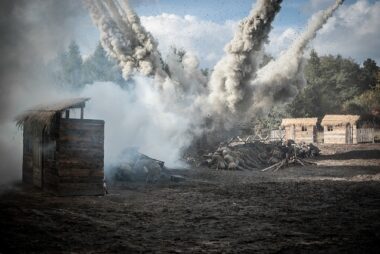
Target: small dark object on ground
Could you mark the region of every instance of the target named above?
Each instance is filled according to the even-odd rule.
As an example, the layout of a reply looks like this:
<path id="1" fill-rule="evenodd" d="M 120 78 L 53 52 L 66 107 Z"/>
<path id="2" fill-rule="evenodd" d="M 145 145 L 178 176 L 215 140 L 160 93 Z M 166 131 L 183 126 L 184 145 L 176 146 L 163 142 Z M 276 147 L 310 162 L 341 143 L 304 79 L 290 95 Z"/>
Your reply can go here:
<path id="1" fill-rule="evenodd" d="M 171 175 L 170 178 L 171 181 L 174 182 L 182 182 L 186 180 L 186 178 L 180 175 Z"/>
<path id="2" fill-rule="evenodd" d="M 146 155 L 139 153 L 136 148 L 131 148 L 125 150 L 122 155 L 121 159 L 121 163 L 115 166 L 111 170 L 111 178 L 115 181 L 128 181 L 132 182 L 137 181 L 144 181 L 148 183 L 153 183 L 158 181 L 162 175 L 162 171 L 165 167 L 164 162 L 150 157 Z"/>

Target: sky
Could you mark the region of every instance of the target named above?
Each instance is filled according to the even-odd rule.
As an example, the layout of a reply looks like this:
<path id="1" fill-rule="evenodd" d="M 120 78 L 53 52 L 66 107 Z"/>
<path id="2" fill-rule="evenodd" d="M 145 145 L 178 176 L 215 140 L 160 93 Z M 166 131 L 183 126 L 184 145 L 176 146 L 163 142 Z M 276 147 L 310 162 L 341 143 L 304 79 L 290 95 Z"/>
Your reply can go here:
<path id="1" fill-rule="evenodd" d="M 223 54 L 224 45 L 233 37 L 233 32 L 239 21 L 248 15 L 255 1 L 251 0 L 156 0 L 132 0 L 132 4 L 139 15 L 145 27 L 152 33 L 159 43 L 159 48 L 164 56 L 171 46 L 182 48 L 197 55 L 200 60 L 201 66 L 211 68 Z M 319 33 L 318 37 L 311 43 L 310 48 L 315 48 L 320 55 L 333 54 L 339 54 L 345 57 L 350 57 L 359 63 L 370 57 L 380 63 L 380 4 L 379 0 L 346 0 L 334 16 Z M 267 52 L 275 57 L 285 50 L 297 36 L 306 27 L 308 19 L 316 12 L 334 3 L 334 0 L 284 0 L 281 9 L 275 20 L 270 37 L 270 42 L 267 46 Z M 77 29 L 76 39 L 79 43 L 85 56 L 90 54 L 95 47 L 99 37 L 97 30 L 92 24 L 88 15 L 84 15 Z"/>

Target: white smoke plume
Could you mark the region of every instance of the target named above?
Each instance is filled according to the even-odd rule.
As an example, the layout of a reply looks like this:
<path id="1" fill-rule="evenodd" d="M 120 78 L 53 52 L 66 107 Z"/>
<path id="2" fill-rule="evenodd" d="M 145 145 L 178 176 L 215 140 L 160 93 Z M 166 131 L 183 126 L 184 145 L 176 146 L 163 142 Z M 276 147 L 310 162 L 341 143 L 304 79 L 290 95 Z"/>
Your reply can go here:
<path id="1" fill-rule="evenodd" d="M 181 157 L 181 148 L 189 145 L 191 141 L 188 131 L 190 119 L 187 115 L 176 114 L 167 110 L 167 106 L 165 101 L 161 100 L 161 94 L 159 90 L 155 88 L 152 79 L 140 76 L 134 76 L 133 80 L 136 85 L 134 89 L 125 90 L 116 84 L 109 82 L 97 82 L 87 85 L 80 94 L 81 97 L 92 97 L 85 107 L 85 117 L 91 119 L 103 119 L 105 123 L 105 167 L 106 172 L 112 164 L 117 164 L 124 149 L 131 147 L 136 147 L 141 152 L 147 155 L 164 161 L 166 166 L 173 167 L 183 166 L 179 160 Z"/>
<path id="2" fill-rule="evenodd" d="M 31 106 L 63 97 L 64 92 L 53 87 L 54 82 L 48 73 L 49 67 L 46 63 L 53 59 L 59 51 L 66 47 L 76 34 L 74 27 L 84 15 L 85 11 L 80 2 L 73 0 L 62 1 L 58 0 L 41 1 L 19 0 L 1 0 L 0 5 L 0 33 L 3 37 L 0 41 L 0 157 L 0 185 L 19 180 L 21 179 L 22 156 L 22 131 L 17 128 L 14 121 L 14 117 Z"/>
<path id="3" fill-rule="evenodd" d="M 292 82 L 301 76 L 302 54 L 308 42 L 315 37 L 316 32 L 333 13 L 337 5 L 316 16 L 310 24 L 308 29 L 283 56 L 257 72 L 260 56 L 275 14 L 278 10 L 280 1 L 268 0 L 258 0 L 256 7 L 251 14 L 240 26 L 235 39 L 226 47 L 227 55 L 231 53 L 231 63 L 225 66 L 227 72 L 224 76 L 229 82 L 213 83 L 199 71 L 198 60 L 194 55 L 187 53 L 181 57 L 173 51 L 166 60 L 167 68 L 162 64 L 156 41 L 141 25 L 138 17 L 128 5 L 128 1 L 114 0 L 85 0 L 93 20 L 101 34 L 101 41 L 108 54 L 117 60 L 122 68 L 125 79 L 132 78 L 136 86 L 128 91 L 109 83 L 97 83 L 86 86 L 81 95 L 92 97 L 87 109 L 87 117 L 106 119 L 105 163 L 113 162 L 123 149 L 129 146 L 138 146 L 142 152 L 165 161 L 170 165 L 175 165 L 181 154 L 181 149 L 189 145 L 195 135 L 199 135 L 204 129 L 205 116 L 213 118 L 217 107 L 222 114 L 224 108 L 244 114 L 250 109 L 256 110 L 277 102 L 286 100 L 283 91 L 292 91 L 287 95 L 292 96 L 300 89 Z M 74 11 L 80 10 L 79 2 L 72 0 L 63 1 L 57 0 L 47 2 L 20 0 L 5 0 L 1 2 L 4 19 L 0 23 L 1 34 L 10 39 L 0 41 L 1 60 L 0 91 L 0 157 L 4 163 L 0 167 L 0 184 L 6 181 L 20 179 L 22 156 L 22 134 L 16 128 L 13 121 L 15 115 L 35 104 L 48 103 L 56 100 L 79 95 L 60 90 L 53 86 L 54 82 L 47 74 L 44 58 L 50 59 L 56 52 L 65 47 L 74 36 L 72 32 L 74 24 L 67 19 L 70 15 L 83 16 Z M 57 36 L 51 36 L 58 29 L 62 30 Z M 21 13 L 15 10 L 30 10 Z M 140 77 L 137 72 L 149 77 Z M 219 73 L 223 76 L 222 65 Z M 220 97 L 215 96 L 220 92 Z"/>
<path id="4" fill-rule="evenodd" d="M 159 153 L 160 149 L 155 150 L 157 143 L 164 144 L 165 140 L 151 138 L 150 142 L 140 135 L 138 139 L 143 148 L 141 152 L 146 152 L 158 157 L 173 162 L 173 158 L 164 158 L 168 154 L 174 154 L 178 157 L 180 149 L 189 144 L 193 136 L 201 134 L 204 129 L 205 118 L 212 118 L 218 126 L 219 121 L 223 122 L 225 128 L 233 127 L 234 115 L 239 116 L 242 121 L 247 120 L 260 109 L 265 109 L 276 103 L 286 100 L 295 96 L 303 82 L 302 67 L 303 52 L 308 43 L 315 37 L 317 32 L 333 13 L 341 2 L 337 2 L 334 6 L 323 12 L 315 15 L 311 20 L 307 29 L 287 52 L 261 69 L 259 68 L 264 52 L 264 44 L 268 42 L 268 35 L 271 30 L 271 24 L 280 9 L 281 0 L 259 0 L 249 16 L 242 21 L 233 39 L 225 48 L 226 54 L 215 67 L 210 80 L 200 72 L 197 58 L 189 53 L 180 54 L 177 49 L 168 54 L 165 67 L 161 61 L 161 56 L 157 49 L 157 44 L 149 33 L 142 26 L 138 17 L 128 5 L 128 1 L 108 0 L 104 1 L 96 0 L 85 0 L 95 23 L 100 30 L 102 43 L 111 56 L 117 59 L 124 72 L 124 76 L 128 78 L 133 74 L 135 81 L 137 73 L 156 79 L 139 78 L 135 90 L 131 91 L 136 94 L 135 98 L 148 96 L 149 100 L 134 99 L 134 103 L 141 104 L 141 107 L 133 104 L 130 96 L 120 92 L 125 95 L 127 108 L 135 109 L 136 114 L 128 113 L 138 119 L 143 119 L 148 127 L 144 134 L 153 133 L 149 126 L 155 126 L 153 119 L 157 116 L 166 120 L 154 128 L 160 137 L 166 137 L 170 152 Z M 133 120 L 128 122 L 122 129 L 130 129 L 134 134 L 137 130 L 138 126 L 133 127 Z M 133 140 L 127 138 L 120 146 L 134 144 Z M 107 119 L 107 113 L 100 117 L 105 118 L 108 122 L 116 122 L 112 126 L 119 126 L 114 119 Z M 121 121 L 129 118 L 125 113 L 123 118 L 116 120 Z M 170 144 L 170 137 L 174 137 L 174 142 Z M 223 121 L 230 116 L 231 122 Z M 117 144 L 117 140 L 113 140 L 111 144 Z M 121 130 L 112 132 L 118 134 Z M 143 90 L 140 86 L 147 86 Z M 155 105 L 152 109 L 149 105 Z M 122 103 L 119 108 L 123 107 Z"/>
<path id="5" fill-rule="evenodd" d="M 206 94 L 207 90 L 207 78 L 200 72 L 198 59 L 193 55 L 187 52 L 181 56 L 174 50 L 168 55 L 165 69 L 160 53 L 157 48 L 157 44 L 152 35 L 145 30 L 141 23 L 139 18 L 129 5 L 128 0 L 108 0 L 104 1 L 96 0 L 84 0 L 86 6 L 89 10 L 94 23 L 100 31 L 102 44 L 110 56 L 116 59 L 123 71 L 123 76 L 127 79 L 134 75 L 141 73 L 142 75 L 156 78 L 154 83 L 161 91 L 161 98 L 167 106 L 167 109 L 182 115 L 188 115 L 197 110 L 193 104 L 199 96 Z"/>
<path id="6" fill-rule="evenodd" d="M 255 7 L 251 12 L 249 16 L 241 22 L 232 41 L 225 47 L 225 56 L 216 64 L 209 83 L 210 89 L 209 101 L 213 109 L 218 113 L 223 113 L 226 109 L 232 112 L 236 112 L 238 104 L 243 101 L 249 84 L 249 80 L 255 77 L 256 72 L 259 65 L 262 53 L 263 45 L 267 42 L 269 33 L 271 30 L 271 24 L 280 9 L 281 0 L 258 0 Z"/>
<path id="7" fill-rule="evenodd" d="M 117 60 L 123 72 L 124 79 L 128 79 L 136 70 L 146 76 L 155 76 L 161 80 L 165 79 L 166 75 L 162 68 L 161 57 L 157 49 L 157 43 L 149 32 L 147 32 L 141 24 L 139 18 L 130 7 L 127 0 L 124 0 L 121 4 L 119 1 L 109 0 L 104 1 L 98 0 L 84 0 L 85 4 L 89 11 L 94 23 L 98 28 L 101 34 L 101 43 L 110 56 Z"/>
<path id="8" fill-rule="evenodd" d="M 199 96 L 203 95 L 207 93 L 207 86 L 208 78 L 200 71 L 199 66 L 199 61 L 197 57 L 193 54 L 186 52 L 181 56 L 177 49 L 173 48 L 169 53 L 166 59 L 166 62 L 168 66 L 168 70 L 170 71 L 170 82 L 174 82 L 173 88 L 174 86 L 176 90 L 176 94 L 179 100 L 192 100 L 187 104 L 189 105 Z"/>
<path id="9" fill-rule="evenodd" d="M 250 102 L 250 115 L 269 110 L 274 105 L 280 103 L 288 102 L 297 95 L 299 91 L 306 83 L 303 74 L 303 55 L 306 48 L 310 41 L 316 37 L 317 33 L 323 26 L 343 2 L 343 0 L 337 0 L 334 5 L 331 6 L 327 9 L 319 12 L 312 16 L 305 31 L 295 40 L 288 50 L 283 53 L 275 60 L 273 60 L 257 72 L 257 78 L 252 81 L 252 99 Z"/>
<path id="10" fill-rule="evenodd" d="M 320 29 L 343 1 L 337 1 L 335 5 L 324 11 L 313 16 L 306 31 L 297 39 L 289 49 L 277 59 L 259 69 L 264 52 L 264 46 L 268 41 L 268 36 L 271 30 L 271 25 L 276 15 L 280 10 L 281 0 L 258 0 L 250 15 L 241 22 L 232 41 L 225 48 L 225 55 L 216 65 L 209 81 L 198 68 L 199 63 L 196 57 L 188 53 L 181 56 L 175 52 L 169 53 L 164 66 L 157 48 L 157 44 L 150 34 L 143 28 L 137 15 L 128 5 L 128 0 L 84 0 L 87 4 L 93 19 L 102 34 L 102 43 L 111 56 L 117 59 L 124 72 L 124 76 L 129 77 L 136 70 L 146 76 L 155 76 L 155 83 L 160 88 L 164 88 L 160 98 L 166 110 L 193 120 L 189 126 L 192 131 L 199 133 L 206 118 L 212 118 L 217 126 L 221 123 L 226 128 L 232 128 L 237 118 L 242 122 L 251 119 L 253 115 L 271 108 L 274 104 L 287 101 L 294 97 L 305 82 L 303 75 L 303 54 L 306 47 Z"/>

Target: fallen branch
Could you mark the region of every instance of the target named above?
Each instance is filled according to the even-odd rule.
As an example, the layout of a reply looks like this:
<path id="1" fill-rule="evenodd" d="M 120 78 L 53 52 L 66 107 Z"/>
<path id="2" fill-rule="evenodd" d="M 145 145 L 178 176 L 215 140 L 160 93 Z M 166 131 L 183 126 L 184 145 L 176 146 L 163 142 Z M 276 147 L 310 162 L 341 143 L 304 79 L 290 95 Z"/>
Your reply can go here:
<path id="1" fill-rule="evenodd" d="M 273 165 L 262 170 L 260 171 L 264 172 L 276 167 L 282 164 L 284 162 L 282 161 L 279 162 Z"/>

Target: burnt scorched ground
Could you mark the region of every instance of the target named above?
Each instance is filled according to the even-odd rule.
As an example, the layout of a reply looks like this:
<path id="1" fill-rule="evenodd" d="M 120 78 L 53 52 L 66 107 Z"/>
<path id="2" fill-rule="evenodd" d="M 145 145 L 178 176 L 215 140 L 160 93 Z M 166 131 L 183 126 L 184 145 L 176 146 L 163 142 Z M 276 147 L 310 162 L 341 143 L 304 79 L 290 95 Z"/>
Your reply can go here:
<path id="1" fill-rule="evenodd" d="M 377 253 L 380 246 L 380 199 L 379 164 L 373 166 L 373 161 L 378 161 L 378 149 L 368 158 L 368 149 L 356 153 L 355 160 L 360 160 L 360 153 L 366 154 L 360 166 L 337 165 L 327 166 L 330 161 L 346 161 L 346 151 L 336 155 L 330 154 L 320 159 L 321 166 L 296 167 L 283 169 L 275 173 L 230 171 L 211 171 L 207 169 L 198 169 L 176 172 L 186 176 L 187 181 L 178 183 L 162 182 L 155 184 L 120 184 L 112 186 L 110 190 L 111 194 L 104 197 L 55 197 L 26 187 L 16 186 L 3 192 L 0 199 L 0 253 L 137 253 L 141 252 L 228 253 L 248 252 L 269 253 Z M 366 166 L 368 160 L 372 161 Z"/>

